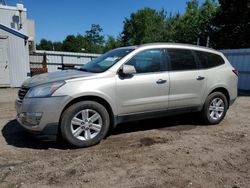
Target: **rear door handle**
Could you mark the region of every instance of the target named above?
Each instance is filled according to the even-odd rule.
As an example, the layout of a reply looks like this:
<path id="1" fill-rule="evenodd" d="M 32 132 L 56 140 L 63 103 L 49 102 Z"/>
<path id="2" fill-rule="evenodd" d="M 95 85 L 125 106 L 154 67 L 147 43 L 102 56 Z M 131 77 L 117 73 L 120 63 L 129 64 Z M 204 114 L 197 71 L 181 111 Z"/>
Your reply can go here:
<path id="1" fill-rule="evenodd" d="M 202 76 L 199 76 L 195 79 L 200 80 L 204 80 L 206 78 Z"/>
<path id="2" fill-rule="evenodd" d="M 166 80 L 160 79 L 155 82 L 158 84 L 163 84 L 167 82 Z"/>

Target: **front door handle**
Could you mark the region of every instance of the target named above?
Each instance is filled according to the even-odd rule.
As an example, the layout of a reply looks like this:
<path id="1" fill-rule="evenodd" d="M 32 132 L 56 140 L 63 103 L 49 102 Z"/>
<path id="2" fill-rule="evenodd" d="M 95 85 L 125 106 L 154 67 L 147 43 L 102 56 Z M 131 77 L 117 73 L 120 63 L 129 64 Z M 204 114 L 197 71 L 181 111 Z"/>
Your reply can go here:
<path id="1" fill-rule="evenodd" d="M 167 82 L 167 80 L 160 79 L 155 82 L 158 84 L 163 84 Z"/>
<path id="2" fill-rule="evenodd" d="M 200 80 L 204 80 L 206 78 L 202 76 L 199 76 L 195 79 Z"/>

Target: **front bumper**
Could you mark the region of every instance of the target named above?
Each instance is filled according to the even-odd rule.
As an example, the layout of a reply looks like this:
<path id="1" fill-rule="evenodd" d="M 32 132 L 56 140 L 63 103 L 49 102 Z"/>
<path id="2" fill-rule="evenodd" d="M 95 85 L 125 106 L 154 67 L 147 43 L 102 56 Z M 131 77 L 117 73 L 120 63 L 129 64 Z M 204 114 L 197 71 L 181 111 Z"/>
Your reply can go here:
<path id="1" fill-rule="evenodd" d="M 56 135 L 58 130 L 58 126 L 60 118 L 61 113 L 63 110 L 65 106 L 70 99 L 70 97 L 68 96 L 62 96 L 58 97 L 36 98 L 26 98 L 21 102 L 20 102 L 16 100 L 15 105 L 15 106 L 17 113 L 17 120 L 20 124 L 23 127 L 30 132 L 37 134 Z"/>

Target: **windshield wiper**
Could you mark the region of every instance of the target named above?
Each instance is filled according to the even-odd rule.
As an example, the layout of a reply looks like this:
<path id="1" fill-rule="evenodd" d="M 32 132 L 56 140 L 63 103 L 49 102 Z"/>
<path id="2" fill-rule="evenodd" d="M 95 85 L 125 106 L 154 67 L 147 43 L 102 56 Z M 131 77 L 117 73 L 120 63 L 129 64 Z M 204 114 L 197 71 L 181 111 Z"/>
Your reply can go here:
<path id="1" fill-rule="evenodd" d="M 83 67 L 84 68 L 79 68 L 78 70 L 86 72 L 89 72 L 89 70 Z"/>

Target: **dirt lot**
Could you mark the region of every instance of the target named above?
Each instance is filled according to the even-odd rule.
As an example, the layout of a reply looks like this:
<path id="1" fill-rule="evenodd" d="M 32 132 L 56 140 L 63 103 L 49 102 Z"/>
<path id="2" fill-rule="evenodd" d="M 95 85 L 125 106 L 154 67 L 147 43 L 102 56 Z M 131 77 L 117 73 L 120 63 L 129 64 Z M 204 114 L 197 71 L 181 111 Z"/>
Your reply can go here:
<path id="1" fill-rule="evenodd" d="M 96 146 L 83 149 L 71 149 L 54 142 L 46 142 L 31 137 L 19 126 L 15 119 L 14 100 L 16 96 L 17 89 L 0 89 L 0 127 L 2 136 L 0 138 L 0 187 L 79 187 L 214 187 L 250 187 L 250 97 L 239 97 L 235 104 L 231 107 L 225 119 L 221 124 L 214 126 L 201 126 L 195 119 L 194 115 L 185 115 L 119 125 L 113 134 Z"/>

